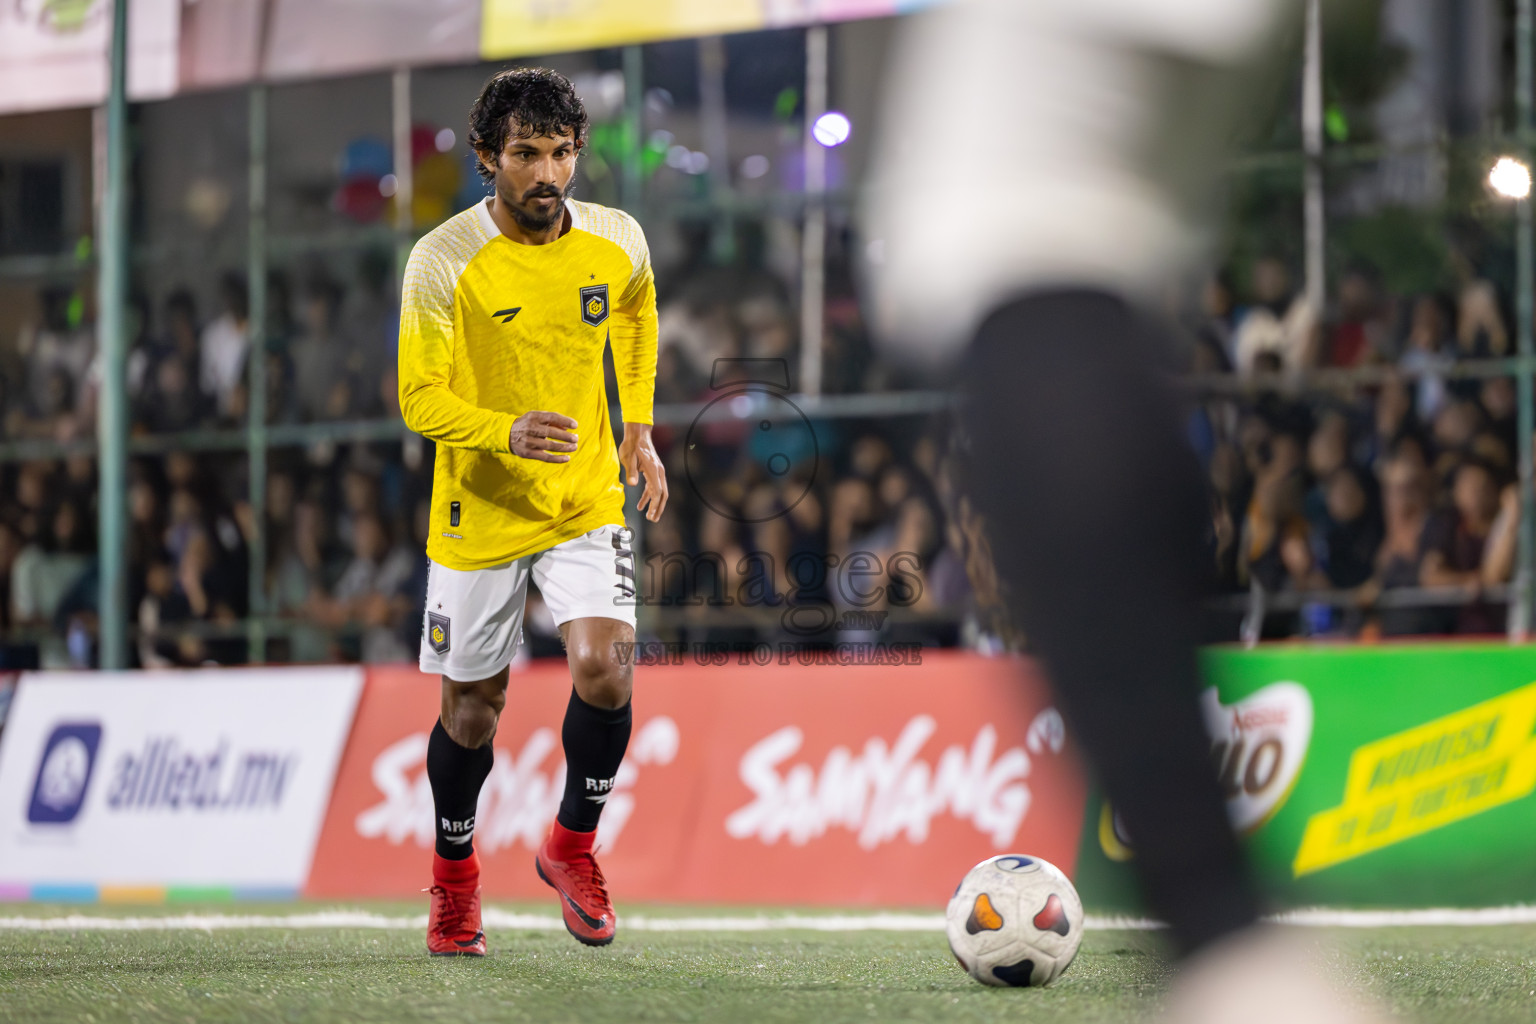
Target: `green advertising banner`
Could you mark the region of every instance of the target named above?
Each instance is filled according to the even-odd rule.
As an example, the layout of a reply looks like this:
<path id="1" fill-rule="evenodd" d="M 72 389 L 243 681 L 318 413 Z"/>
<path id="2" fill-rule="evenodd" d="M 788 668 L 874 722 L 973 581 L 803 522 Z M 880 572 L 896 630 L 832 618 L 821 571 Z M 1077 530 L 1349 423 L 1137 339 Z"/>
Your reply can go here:
<path id="1" fill-rule="evenodd" d="M 1536 903 L 1536 647 L 1426 643 L 1371 647 L 1214 648 L 1205 652 L 1203 708 L 1213 742 L 1212 753 L 1232 819 L 1273 902 L 1279 906 L 1401 907 L 1476 906 Z M 1076 882 L 1087 905 L 1103 911 L 1139 910 L 1132 872 L 1134 837 L 1125 835 L 1111 808 L 1095 796 L 1085 818 Z"/>

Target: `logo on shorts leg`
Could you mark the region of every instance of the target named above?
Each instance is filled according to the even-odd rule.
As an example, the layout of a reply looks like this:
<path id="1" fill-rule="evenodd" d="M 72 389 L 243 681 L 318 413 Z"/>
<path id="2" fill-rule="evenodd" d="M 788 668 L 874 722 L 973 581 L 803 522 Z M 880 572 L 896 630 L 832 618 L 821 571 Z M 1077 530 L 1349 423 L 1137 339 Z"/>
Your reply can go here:
<path id="1" fill-rule="evenodd" d="M 608 285 L 606 284 L 587 286 L 580 288 L 581 310 L 582 320 L 588 325 L 597 326 L 603 323 L 609 316 L 609 298 Z"/>
<path id="2" fill-rule="evenodd" d="M 615 554 L 615 571 L 617 579 L 615 587 L 621 593 L 613 599 L 615 605 L 634 604 L 636 572 L 635 559 L 632 544 L 633 532 L 626 527 L 615 527 L 611 534 L 611 541 Z"/>
<path id="3" fill-rule="evenodd" d="M 428 640 L 433 650 L 439 655 L 447 653 L 450 647 L 450 618 L 433 612 L 428 612 Z"/>

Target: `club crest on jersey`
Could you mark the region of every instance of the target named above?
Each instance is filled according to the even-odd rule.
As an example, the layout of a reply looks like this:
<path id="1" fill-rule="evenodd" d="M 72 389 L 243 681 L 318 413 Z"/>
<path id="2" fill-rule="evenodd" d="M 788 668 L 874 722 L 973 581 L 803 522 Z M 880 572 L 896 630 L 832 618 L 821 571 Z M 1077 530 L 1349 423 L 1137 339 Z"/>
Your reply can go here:
<path id="1" fill-rule="evenodd" d="M 447 653 L 450 647 L 451 638 L 450 633 L 450 617 L 428 611 L 428 640 L 433 650 L 439 655 Z"/>
<path id="2" fill-rule="evenodd" d="M 609 300 L 608 285 L 605 283 L 600 285 L 583 286 L 580 291 L 582 321 L 591 326 L 600 326 L 609 316 Z"/>

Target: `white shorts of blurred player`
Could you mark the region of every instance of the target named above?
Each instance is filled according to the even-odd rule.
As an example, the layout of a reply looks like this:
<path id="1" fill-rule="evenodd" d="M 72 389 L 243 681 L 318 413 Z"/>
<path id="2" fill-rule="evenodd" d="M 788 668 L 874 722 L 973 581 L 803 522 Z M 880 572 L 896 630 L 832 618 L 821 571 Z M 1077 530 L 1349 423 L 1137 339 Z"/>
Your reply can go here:
<path id="1" fill-rule="evenodd" d="M 420 670 L 465 682 L 489 678 L 510 664 L 523 641 L 522 630 L 528 581 L 533 578 L 557 626 L 578 618 L 605 618 L 627 623 L 632 629 L 636 623 L 635 564 L 631 531 L 626 527 L 607 525 L 549 548 L 500 566 L 474 570 L 456 570 L 434 562 L 430 566 L 419 659 Z"/>
<path id="2" fill-rule="evenodd" d="M 1163 302 L 1204 248 L 1235 123 L 1252 112 L 1253 71 L 1283 53 L 1281 21 L 1301 11 L 1299 0 L 951 0 L 903 20 L 888 79 L 864 217 L 877 337 L 888 353 L 922 365 L 954 360 L 988 312 L 1032 289 L 1096 287 L 1153 305 Z"/>

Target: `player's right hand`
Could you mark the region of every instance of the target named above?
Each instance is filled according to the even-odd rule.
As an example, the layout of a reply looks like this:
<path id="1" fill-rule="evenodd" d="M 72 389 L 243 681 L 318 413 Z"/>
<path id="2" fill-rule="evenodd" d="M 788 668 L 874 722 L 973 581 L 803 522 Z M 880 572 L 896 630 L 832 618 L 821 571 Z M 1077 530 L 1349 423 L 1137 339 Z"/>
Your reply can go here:
<path id="1" fill-rule="evenodd" d="M 576 451 L 578 438 L 575 432 L 578 426 L 575 420 L 557 413 L 541 411 L 531 411 L 515 419 L 509 434 L 509 449 L 512 454 L 520 457 L 555 463 L 564 463 L 571 459 L 568 453 Z"/>

